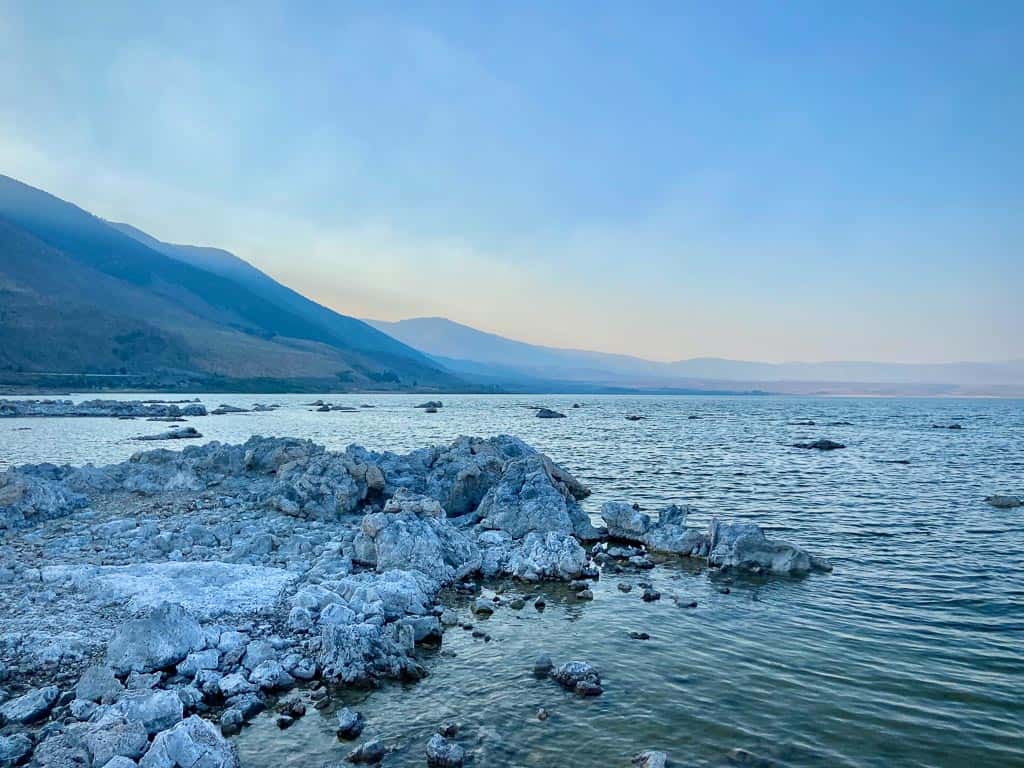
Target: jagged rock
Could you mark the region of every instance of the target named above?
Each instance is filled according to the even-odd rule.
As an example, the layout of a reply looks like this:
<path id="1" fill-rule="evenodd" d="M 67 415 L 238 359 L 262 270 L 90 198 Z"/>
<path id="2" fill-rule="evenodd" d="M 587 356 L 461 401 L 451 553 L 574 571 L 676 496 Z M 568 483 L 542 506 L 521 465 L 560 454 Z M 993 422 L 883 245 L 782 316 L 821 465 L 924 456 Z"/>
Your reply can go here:
<path id="1" fill-rule="evenodd" d="M 95 665 L 86 669 L 80 678 L 76 686 L 76 695 L 79 699 L 107 704 L 114 702 L 124 690 L 124 686 L 115 676 L 112 669 L 106 666 Z"/>
<path id="2" fill-rule="evenodd" d="M 61 480 L 61 470 L 52 465 L 36 465 L 9 470 L 0 475 L 0 529 L 14 529 L 46 520 L 65 516 L 88 506 L 87 497 L 68 488 Z"/>
<path id="3" fill-rule="evenodd" d="M 139 768 L 238 768 L 239 762 L 235 746 L 225 739 L 212 724 L 193 714 L 173 727 L 160 733 L 155 737 L 149 750 L 139 763 Z"/>
<path id="4" fill-rule="evenodd" d="M 1001 509 L 1007 509 L 1019 507 L 1024 505 L 1024 501 L 1015 496 L 997 494 L 988 497 L 984 500 L 994 507 Z"/>
<path id="5" fill-rule="evenodd" d="M 491 488 L 483 498 L 476 513 L 480 518 L 480 528 L 506 531 L 514 538 L 519 539 L 532 532 L 556 532 L 573 534 L 584 540 L 597 538 L 598 534 L 581 508 L 571 488 L 550 472 L 550 465 L 538 454 L 514 460 L 507 463 L 497 484 Z"/>
<path id="6" fill-rule="evenodd" d="M 603 692 L 600 675 L 597 669 L 587 662 L 577 661 L 569 661 L 559 666 L 552 674 L 552 678 L 562 686 L 583 696 L 590 696 L 599 695 Z"/>
<path id="7" fill-rule="evenodd" d="M 0 708 L 0 722 L 8 722 L 22 724 L 30 724 L 42 719 L 51 711 L 59 696 L 60 692 L 58 687 L 54 685 L 33 689 L 22 695 L 4 703 Z"/>
<path id="8" fill-rule="evenodd" d="M 347 707 L 345 707 L 337 712 L 337 735 L 341 738 L 348 740 L 356 739 L 363 731 L 365 724 L 363 716 L 359 713 Z"/>
<path id="9" fill-rule="evenodd" d="M 537 533 L 529 533 L 518 546 L 511 551 L 505 571 L 513 576 L 528 581 L 537 581 L 547 579 L 567 580 L 579 577 L 585 568 L 587 562 L 586 553 L 574 537 L 564 533 L 550 532 L 545 534 Z"/>
<path id="10" fill-rule="evenodd" d="M 433 768 L 461 768 L 465 760 L 465 751 L 461 746 L 452 743 L 440 734 L 435 734 L 429 739 L 426 749 L 427 764 Z"/>
<path id="11" fill-rule="evenodd" d="M 395 636 L 401 629 L 395 624 L 383 629 L 375 624 L 363 623 L 342 626 L 328 625 L 322 628 L 319 662 L 324 680 L 349 684 L 367 683 L 381 677 L 403 679 L 417 679 L 423 676 L 422 669 L 408 654 L 414 644 L 412 628 L 404 628 L 408 634 L 405 638 Z"/>
<path id="12" fill-rule="evenodd" d="M 32 741 L 24 734 L 19 733 L 9 736 L 0 735 L 0 768 L 9 768 L 15 766 L 25 758 L 32 750 Z"/>
<path id="13" fill-rule="evenodd" d="M 828 561 L 811 555 L 798 546 L 782 541 L 767 539 L 761 529 L 753 523 L 723 523 L 716 518 L 711 521 L 708 531 L 709 552 L 708 563 L 719 568 L 787 575 L 801 575 L 814 571 L 829 571 L 833 568 Z"/>
<path id="14" fill-rule="evenodd" d="M 605 522 L 610 536 L 643 544 L 654 551 L 691 556 L 705 556 L 708 551 L 707 537 L 699 530 L 686 528 L 685 523 L 691 508 L 671 505 L 660 510 L 657 520 L 624 502 L 607 502 L 601 506 L 601 515 Z"/>
<path id="15" fill-rule="evenodd" d="M 111 760 L 119 757 L 133 761 L 140 759 L 150 745 L 147 730 L 142 722 L 133 722 L 107 717 L 99 722 L 89 727 L 82 739 L 91 757 L 93 766 L 107 766 Z"/>
<path id="16" fill-rule="evenodd" d="M 295 685 L 295 679 L 285 671 L 281 663 L 275 660 L 266 660 L 252 670 L 249 681 L 263 690 L 270 691 L 289 689 Z"/>
<path id="17" fill-rule="evenodd" d="M 480 569 L 481 557 L 477 544 L 448 522 L 444 510 L 436 500 L 401 489 L 387 504 L 383 512 L 369 514 L 364 517 L 360 534 L 354 545 L 358 559 L 365 563 L 374 565 L 381 572 L 398 568 L 415 570 L 427 575 L 439 585 L 460 579 Z"/>
<path id="18" fill-rule="evenodd" d="M 188 654 L 183 661 L 178 664 L 176 668 L 177 673 L 188 678 L 194 678 L 200 670 L 216 670 L 220 662 L 220 652 L 215 648 L 211 648 L 202 651 L 194 652 Z"/>
<path id="19" fill-rule="evenodd" d="M 131 672 L 150 672 L 173 666 L 185 658 L 191 651 L 200 650 L 205 646 L 205 637 L 201 627 L 185 609 L 175 604 L 166 604 L 153 610 L 148 616 L 126 622 L 108 645 L 105 663 L 117 673 L 124 674 Z"/>
<path id="20" fill-rule="evenodd" d="M 632 758 L 632 764 L 638 768 L 666 768 L 668 765 L 668 757 L 665 752 L 648 750 L 637 755 Z"/>

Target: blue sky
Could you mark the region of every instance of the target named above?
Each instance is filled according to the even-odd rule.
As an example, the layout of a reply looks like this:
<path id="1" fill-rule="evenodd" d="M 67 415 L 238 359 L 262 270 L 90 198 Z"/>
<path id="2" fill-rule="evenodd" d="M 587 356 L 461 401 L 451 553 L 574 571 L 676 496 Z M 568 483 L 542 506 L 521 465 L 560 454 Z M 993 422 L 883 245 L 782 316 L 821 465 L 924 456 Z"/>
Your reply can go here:
<path id="1" fill-rule="evenodd" d="M 303 3 L 175 4 L 0 2 L 0 170 L 108 217 L 130 222 L 163 239 L 227 247 L 283 281 L 342 312 L 383 319 L 437 314 L 527 341 L 673 359 L 700 355 L 769 360 L 871 359 L 893 361 L 1024 358 L 1024 4 L 1016 2 L 454 3 Z"/>

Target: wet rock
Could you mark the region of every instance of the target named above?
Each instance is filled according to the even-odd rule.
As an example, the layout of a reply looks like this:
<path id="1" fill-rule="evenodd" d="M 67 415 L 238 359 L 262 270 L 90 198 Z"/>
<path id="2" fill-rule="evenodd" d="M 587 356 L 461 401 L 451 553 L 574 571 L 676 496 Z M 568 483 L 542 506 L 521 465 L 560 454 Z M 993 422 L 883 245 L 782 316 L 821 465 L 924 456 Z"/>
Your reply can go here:
<path id="1" fill-rule="evenodd" d="M 222 415 L 238 413 L 247 413 L 249 410 L 242 408 L 222 403 L 216 408 L 210 412 L 213 415 Z"/>
<path id="2" fill-rule="evenodd" d="M 833 568 L 828 561 L 811 555 L 798 546 L 783 541 L 768 539 L 757 525 L 750 523 L 725 523 L 713 518 L 709 526 L 708 535 L 710 550 L 708 557 L 709 564 L 725 569 L 735 569 L 749 572 L 799 576 L 814 571 L 829 571 Z"/>
<path id="3" fill-rule="evenodd" d="M 493 614 L 496 606 L 493 599 L 482 597 L 475 599 L 473 606 L 473 612 L 478 615 L 488 616 Z"/>
<path id="4" fill-rule="evenodd" d="M 537 710 L 537 719 L 542 722 L 547 720 L 549 717 L 549 712 L 544 708 L 542 707 Z"/>
<path id="5" fill-rule="evenodd" d="M 438 729 L 438 733 L 446 738 L 453 738 L 459 733 L 459 726 L 455 723 L 445 723 Z"/>
<path id="6" fill-rule="evenodd" d="M 358 764 L 373 764 L 381 762 L 386 755 L 387 751 L 382 741 L 378 739 L 373 739 L 362 744 L 358 747 L 350 752 L 346 757 L 347 761 Z"/>
<path id="7" fill-rule="evenodd" d="M 337 717 L 337 734 L 339 738 L 350 740 L 357 738 L 363 731 L 365 724 L 363 716 L 359 713 L 347 707 L 338 710 Z"/>
<path id="8" fill-rule="evenodd" d="M 609 536 L 642 544 L 655 551 L 690 556 L 707 555 L 708 543 L 705 534 L 699 530 L 686 527 L 687 516 L 693 508 L 671 505 L 660 510 L 656 519 L 625 502 L 607 502 L 601 506 L 601 515 L 607 526 Z M 616 548 L 613 556 L 628 557 L 631 563 L 639 563 L 633 559 L 642 555 L 630 554 L 628 549 Z"/>
<path id="9" fill-rule="evenodd" d="M 594 599 L 594 594 L 592 590 L 588 588 L 580 591 L 576 593 L 577 599 L 586 601 L 590 601 Z"/>
<path id="10" fill-rule="evenodd" d="M 5 702 L 0 708 L 0 722 L 7 722 L 19 724 L 28 724 L 36 722 L 44 718 L 54 706 L 60 694 L 59 688 L 54 685 L 33 689 L 22 695 Z"/>
<path id="11" fill-rule="evenodd" d="M 565 414 L 553 410 L 545 407 L 540 407 L 537 411 L 535 415 L 537 418 L 548 419 L 553 419 L 566 418 Z"/>
<path id="12" fill-rule="evenodd" d="M 107 646 L 106 664 L 117 673 L 124 674 L 131 672 L 149 672 L 173 666 L 185 658 L 189 652 L 202 649 L 205 644 L 205 637 L 201 627 L 185 609 L 175 604 L 167 604 L 153 610 L 147 617 L 127 621 Z"/>
<path id="13" fill-rule="evenodd" d="M 632 764 L 638 768 L 666 768 L 668 765 L 668 757 L 665 752 L 648 750 L 637 755 L 632 758 Z"/>
<path id="14" fill-rule="evenodd" d="M 140 761 L 139 768 L 181 768 L 185 766 L 192 768 L 238 768 L 239 762 L 235 746 L 225 739 L 212 724 L 195 715 L 193 715 L 171 728 L 160 733 L 155 737 L 148 751 Z"/>
<path id="15" fill-rule="evenodd" d="M 184 426 L 186 427 L 173 428 L 157 434 L 138 436 L 134 439 L 142 441 L 154 441 L 203 438 L 203 436 L 197 429 L 191 426 Z"/>
<path id="16" fill-rule="evenodd" d="M 828 439 L 820 439 L 812 442 L 794 443 L 793 447 L 805 449 L 810 449 L 826 451 L 841 449 L 846 447 L 845 445 Z"/>
<path id="17" fill-rule="evenodd" d="M 1024 505 L 1024 501 L 1017 497 L 1008 495 L 993 495 L 986 498 L 985 501 L 992 506 L 1001 509 L 1009 509 L 1019 507 Z"/>
<path id="18" fill-rule="evenodd" d="M 623 582 L 617 583 L 617 589 L 623 593 L 627 593 L 631 592 L 633 588 L 631 584 Z"/>
<path id="19" fill-rule="evenodd" d="M 443 403 L 440 401 L 427 401 L 414 407 L 421 409 L 439 409 L 443 407 Z"/>
<path id="20" fill-rule="evenodd" d="M 661 599 L 661 593 L 650 587 L 646 587 L 641 596 L 643 601 L 648 602 L 653 602 Z"/>
<path id="21" fill-rule="evenodd" d="M 573 691 L 582 696 L 594 696 L 599 695 L 603 692 L 599 671 L 589 663 L 580 661 L 570 661 L 559 666 L 552 674 L 553 679 L 565 688 Z"/>
<path id="22" fill-rule="evenodd" d="M 284 730 L 288 728 L 295 723 L 295 719 L 290 716 L 286 715 L 279 715 L 275 721 L 276 724 L 279 729 Z"/>
<path id="23" fill-rule="evenodd" d="M 449 741 L 443 736 L 435 733 L 429 740 L 426 749 L 427 764 L 433 768 L 461 768 L 465 760 L 465 750 L 460 746 Z"/>
<path id="24" fill-rule="evenodd" d="M 551 658 L 547 655 L 541 655 L 535 660 L 533 670 L 534 675 L 540 677 L 547 677 L 551 672 L 554 666 Z"/>
<path id="25" fill-rule="evenodd" d="M 636 640 L 649 640 L 650 636 L 648 633 L 644 632 L 630 631 L 629 636 L 630 638 Z"/>
<path id="26" fill-rule="evenodd" d="M 644 419 L 644 417 L 639 415 L 628 415 L 624 417 L 628 421 L 639 421 Z"/>

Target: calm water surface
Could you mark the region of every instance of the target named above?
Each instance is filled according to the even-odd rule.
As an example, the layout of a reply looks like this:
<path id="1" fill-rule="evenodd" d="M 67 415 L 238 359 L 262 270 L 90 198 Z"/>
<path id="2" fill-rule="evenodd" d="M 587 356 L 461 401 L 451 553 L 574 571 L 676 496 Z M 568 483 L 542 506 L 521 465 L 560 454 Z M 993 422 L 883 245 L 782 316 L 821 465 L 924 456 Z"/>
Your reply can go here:
<path id="1" fill-rule="evenodd" d="M 545 586 L 547 611 L 502 609 L 488 620 L 471 619 L 493 637 L 486 643 L 457 628 L 446 633 L 443 650 L 425 655 L 430 677 L 413 686 L 390 685 L 373 692 L 347 692 L 335 704 L 357 704 L 368 720 L 365 736 L 378 736 L 395 749 L 384 765 L 422 767 L 424 742 L 442 721 L 460 723 L 459 742 L 473 752 L 477 766 L 625 766 L 640 749 L 666 749 L 680 765 L 731 765 L 730 750 L 744 749 L 776 766 L 1024 766 L 1024 510 L 995 510 L 982 500 L 993 492 L 1024 494 L 1024 401 L 973 400 L 654 397 L 445 397 L 445 408 L 434 416 L 411 409 L 423 396 L 334 396 L 329 402 L 377 407 L 356 412 L 313 413 L 303 406 L 310 396 L 201 396 L 206 405 L 282 402 L 280 411 L 190 419 L 207 439 L 238 442 L 252 434 L 304 436 L 337 449 L 353 443 L 402 451 L 468 434 L 516 433 L 572 470 L 595 490 L 585 504 L 592 513 L 607 499 L 624 499 L 649 507 L 675 502 L 699 507 L 696 525 L 718 516 L 754 521 L 835 561 L 835 573 L 798 580 L 736 581 L 724 595 L 721 581 L 678 560 L 665 563 L 649 573 L 602 577 L 592 603 L 580 603 L 557 587 Z M 0 465 L 39 461 L 104 463 L 121 460 L 145 446 L 130 438 L 166 428 L 160 423 L 101 419 L 0 419 Z M 331 712 L 311 712 L 285 733 L 264 717 L 237 738 L 245 766 L 316 766 L 341 760 L 352 746 L 336 741 Z M 583 701 L 531 676 L 532 661 L 539 652 L 589 660 L 602 670 L 606 694 Z M 649 605 L 615 585 L 652 580 L 666 598 Z M 793 449 L 790 443 L 820 436 L 844 442 L 848 449 L 826 453 Z M 555 407 L 570 415 L 564 420 L 537 420 L 525 406 L 535 403 Z M 677 608 L 670 595 L 699 602 L 696 609 Z M 647 631 L 649 641 L 630 640 L 629 631 Z M 552 713 L 544 723 L 534 717 L 542 705 Z M 934 429 L 957 421 L 963 430 Z"/>

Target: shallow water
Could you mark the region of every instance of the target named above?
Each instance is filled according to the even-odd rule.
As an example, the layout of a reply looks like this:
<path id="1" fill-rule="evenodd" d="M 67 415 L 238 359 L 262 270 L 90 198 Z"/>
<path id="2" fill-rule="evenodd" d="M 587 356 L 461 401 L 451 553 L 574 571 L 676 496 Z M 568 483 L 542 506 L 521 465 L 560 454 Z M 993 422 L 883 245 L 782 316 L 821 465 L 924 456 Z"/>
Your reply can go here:
<path id="1" fill-rule="evenodd" d="M 471 620 L 494 638 L 487 643 L 458 628 L 448 630 L 442 651 L 426 654 L 430 677 L 415 685 L 343 694 L 368 718 L 366 736 L 379 736 L 396 749 L 384 765 L 422 766 L 425 741 L 442 721 L 460 723 L 459 743 L 476 752 L 477 766 L 624 765 L 641 749 L 665 749 L 682 765 L 727 765 L 730 749 L 746 749 L 781 766 L 1024 766 L 1024 509 L 998 511 L 982 501 L 993 492 L 1024 493 L 1024 402 L 986 400 L 842 399 L 746 397 L 448 397 L 437 415 L 412 409 L 422 396 L 335 396 L 325 401 L 378 407 L 354 412 L 313 413 L 303 406 L 311 396 L 201 396 L 206 405 L 280 402 L 287 407 L 275 412 L 189 419 L 209 439 L 237 442 L 252 434 L 304 436 L 338 449 L 352 442 L 401 451 L 466 434 L 516 433 L 570 469 L 595 490 L 585 504 L 592 513 L 607 499 L 630 500 L 650 508 L 673 502 L 697 505 L 696 525 L 712 516 L 752 520 L 835 561 L 835 573 L 798 580 L 737 581 L 729 585 L 677 560 L 645 573 L 602 577 L 591 603 L 581 603 L 556 587 L 543 587 L 547 610 L 501 608 L 490 620 Z M 132 442 L 131 436 L 162 431 L 164 423 L 102 419 L 4 419 L 0 421 L 0 464 L 39 461 L 107 463 L 160 444 Z M 308 766 L 341 759 L 351 747 L 334 738 L 333 716 L 313 710 L 283 733 L 265 716 L 237 738 L 245 766 Z M 539 652 L 589 660 L 601 668 L 606 693 L 583 701 L 532 675 L 532 661 Z M 653 605 L 615 588 L 618 581 L 652 580 L 666 597 Z M 847 449 L 824 453 L 790 448 L 792 442 L 821 437 L 845 442 Z M 538 420 L 524 407 L 537 402 L 567 412 L 566 420 Z M 649 632 L 648 642 L 628 639 L 631 630 Z M 534 717 L 541 705 L 552 713 L 544 723 Z M 677 608 L 673 594 L 699 608 Z M 957 420 L 963 430 L 932 429 Z"/>

